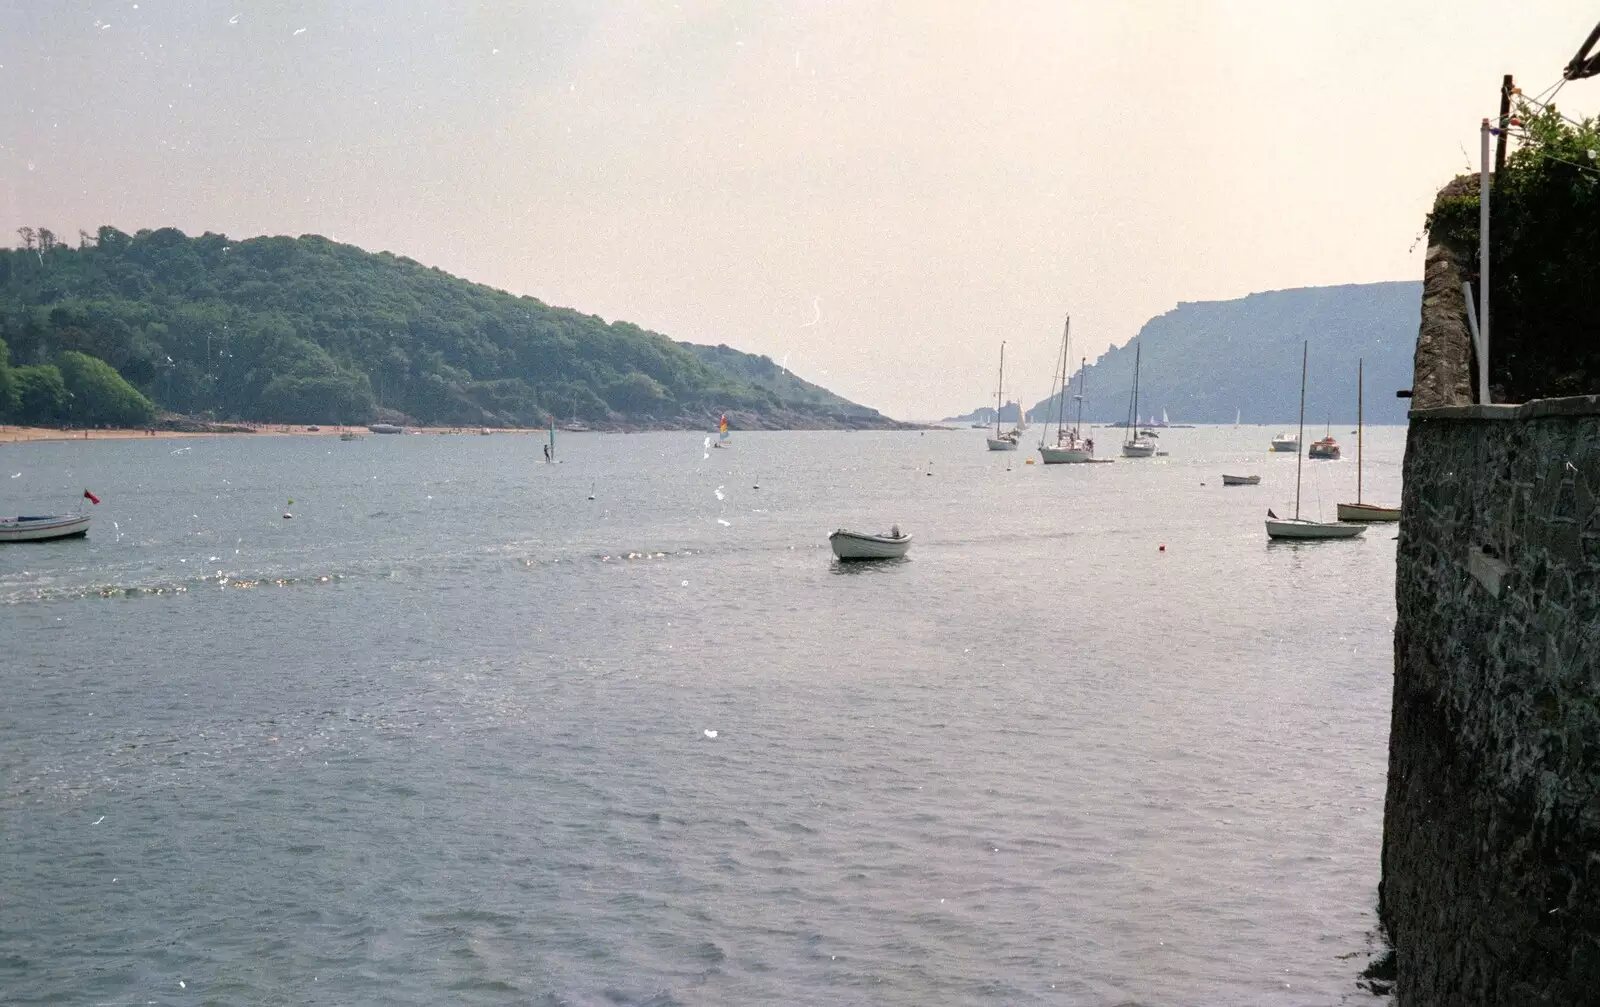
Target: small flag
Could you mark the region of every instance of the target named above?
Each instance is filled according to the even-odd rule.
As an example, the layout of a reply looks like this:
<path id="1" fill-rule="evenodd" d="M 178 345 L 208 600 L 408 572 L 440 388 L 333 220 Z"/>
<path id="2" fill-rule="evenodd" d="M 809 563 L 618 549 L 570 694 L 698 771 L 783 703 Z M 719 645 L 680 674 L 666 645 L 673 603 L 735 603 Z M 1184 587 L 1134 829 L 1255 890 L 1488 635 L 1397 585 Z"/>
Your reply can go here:
<path id="1" fill-rule="evenodd" d="M 93 504 L 97 505 L 100 501 L 93 493 L 86 489 L 83 493 L 83 497 L 89 500 Z"/>
<path id="2" fill-rule="evenodd" d="M 1268 518 L 1275 520 L 1279 520 L 1276 514 L 1269 508 L 1267 512 Z"/>

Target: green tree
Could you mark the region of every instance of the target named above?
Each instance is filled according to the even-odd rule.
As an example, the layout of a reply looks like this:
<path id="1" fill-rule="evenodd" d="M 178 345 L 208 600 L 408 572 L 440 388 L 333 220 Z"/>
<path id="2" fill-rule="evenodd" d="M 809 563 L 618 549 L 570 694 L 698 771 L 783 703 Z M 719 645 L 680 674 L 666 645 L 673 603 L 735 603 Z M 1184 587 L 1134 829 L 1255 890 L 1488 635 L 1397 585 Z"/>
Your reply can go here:
<path id="1" fill-rule="evenodd" d="M 128 247 L 132 240 L 130 236 L 114 227 L 107 225 L 102 225 L 97 232 L 96 247 L 100 250 L 116 255 L 121 255 Z"/>
<path id="2" fill-rule="evenodd" d="M 15 409 L 17 404 L 17 396 L 15 379 L 9 365 L 9 350 L 4 340 L 0 338 L 0 418 L 9 417 Z"/>
<path id="3" fill-rule="evenodd" d="M 1594 309 L 1600 286 L 1600 120 L 1569 121 L 1553 107 L 1522 103 L 1510 131 L 1521 140 L 1493 181 L 1491 299 L 1493 319 L 1490 381 L 1496 401 L 1523 402 L 1536 397 L 1600 393 L 1600 349 L 1591 337 Z M 1436 239 L 1445 239 L 1476 265 L 1480 207 L 1475 179 L 1471 187 L 1454 187 L 1437 202 L 1427 221 Z"/>
<path id="4" fill-rule="evenodd" d="M 17 401 L 14 417 L 21 424 L 39 426 L 56 426 L 66 421 L 69 395 L 58 368 L 52 365 L 35 365 L 13 369 L 11 373 L 15 381 Z"/>
<path id="5" fill-rule="evenodd" d="M 633 371 L 607 385 L 605 397 L 610 406 L 621 413 L 650 414 L 669 401 L 667 389 L 658 381 L 639 371 Z"/>
<path id="6" fill-rule="evenodd" d="M 259 412 L 263 418 L 276 422 L 303 423 L 338 423 L 363 422 L 371 416 L 373 408 L 372 393 L 364 375 L 336 371 L 319 374 L 301 375 L 297 374 L 279 375 L 269 382 L 261 395 Z"/>
<path id="7" fill-rule="evenodd" d="M 725 365 L 744 356 L 728 349 L 713 359 L 650 331 L 476 285 L 389 253 L 372 254 L 313 235 L 235 240 L 213 232 L 191 238 L 175 228 L 143 229 L 131 235 L 107 225 L 74 248 L 46 236 L 52 249 L 41 253 L 41 228 L 20 230 L 24 251 L 0 250 L 0 331 L 18 364 L 57 363 L 71 350 L 107 363 L 146 398 L 170 409 L 236 418 L 294 421 L 354 421 L 371 416 L 376 403 L 421 423 L 542 422 L 544 413 L 599 421 L 629 413 L 696 426 L 716 408 L 770 409 L 776 402 L 821 417 L 860 408 L 785 374 L 781 380 L 758 368 L 732 374 Z M 91 406 L 74 400 L 72 408 L 79 417 Z"/>
<path id="8" fill-rule="evenodd" d="M 102 360 L 76 351 L 66 351 L 60 355 L 58 367 L 65 388 L 70 394 L 67 415 L 75 423 L 85 425 L 138 426 L 146 424 L 155 412 L 151 401 L 126 382 L 116 370 Z"/>

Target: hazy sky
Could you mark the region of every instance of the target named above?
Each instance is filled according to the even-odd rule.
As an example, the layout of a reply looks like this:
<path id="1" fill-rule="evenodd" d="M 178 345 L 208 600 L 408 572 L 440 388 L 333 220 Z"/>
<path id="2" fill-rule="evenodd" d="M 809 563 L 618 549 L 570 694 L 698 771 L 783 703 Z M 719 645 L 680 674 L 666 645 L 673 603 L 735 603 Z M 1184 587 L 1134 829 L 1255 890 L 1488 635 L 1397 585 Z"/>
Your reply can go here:
<path id="1" fill-rule="evenodd" d="M 443 0 L 0 0 L 0 235 L 33 224 L 69 237 L 102 224 L 253 235 L 311 233 L 405 255 L 477 281 L 685 339 L 766 353 L 808 378 L 900 418 L 934 418 L 992 401 L 998 342 L 1007 338 L 1012 394 L 1031 402 L 1047 394 L 1063 314 L 1072 313 L 1076 351 L 1094 356 L 1181 300 L 1217 299 L 1283 287 L 1421 277 L 1422 247 L 1413 247 L 1435 188 L 1476 161 L 1478 121 L 1495 112 L 1500 74 L 1511 71 L 1531 94 L 1552 85 L 1600 14 L 1593 1 L 1242 0 L 1033 2 L 903 0 L 777 3 L 447 2 Z M 1568 84 L 1557 101 L 1570 114 L 1600 110 L 1600 78 Z"/>

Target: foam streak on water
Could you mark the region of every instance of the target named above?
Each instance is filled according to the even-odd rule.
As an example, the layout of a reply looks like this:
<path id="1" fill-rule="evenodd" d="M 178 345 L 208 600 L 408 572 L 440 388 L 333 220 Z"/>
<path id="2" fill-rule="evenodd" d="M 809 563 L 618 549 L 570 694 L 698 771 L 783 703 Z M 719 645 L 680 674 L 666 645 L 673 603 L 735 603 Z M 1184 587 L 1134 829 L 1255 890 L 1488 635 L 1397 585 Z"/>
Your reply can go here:
<path id="1" fill-rule="evenodd" d="M 17 445 L 13 465 L 31 473 L 0 493 L 66 493 L 91 476 L 103 501 L 88 541 L 0 549 L 0 986 L 12 1002 L 752 1003 L 1320 1004 L 1371 999 L 1355 990 L 1374 924 L 1393 626 L 1393 526 L 1356 541 L 1268 548 L 1260 518 L 1293 505 L 1294 457 L 1266 454 L 1267 429 L 1165 431 L 1168 458 L 1091 467 L 1011 466 L 974 433 L 742 434 L 735 448 L 706 458 L 696 433 L 568 437 L 562 466 L 543 466 L 528 438 L 424 438 L 199 440 L 178 456 L 158 442 Z M 839 525 L 879 531 L 894 522 L 917 536 L 908 561 L 854 569 L 833 563 L 824 537 Z M 1397 502 L 1403 430 L 1368 430 L 1367 498 Z M 1353 497 L 1354 462 L 1307 466 L 1303 513 Z M 1221 488 L 1223 470 L 1263 473 L 1261 487 Z M 38 508 L 38 496 L 0 497 L 0 510 Z"/>

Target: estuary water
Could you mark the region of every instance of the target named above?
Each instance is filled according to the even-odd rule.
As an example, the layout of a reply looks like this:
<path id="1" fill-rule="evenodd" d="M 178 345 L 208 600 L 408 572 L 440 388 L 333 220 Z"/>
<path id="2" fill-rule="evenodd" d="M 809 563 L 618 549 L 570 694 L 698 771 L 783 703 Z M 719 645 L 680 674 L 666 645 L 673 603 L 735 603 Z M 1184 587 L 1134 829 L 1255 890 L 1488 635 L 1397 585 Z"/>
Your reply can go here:
<path id="1" fill-rule="evenodd" d="M 1391 680 L 1394 526 L 1373 526 L 1360 541 L 1268 545 L 1261 519 L 1294 510 L 1296 457 L 1266 453 L 1271 428 L 1165 430 L 1166 458 L 1049 468 L 985 449 L 981 431 L 736 434 L 718 451 L 701 434 L 557 435 L 558 464 L 544 465 L 537 435 L 197 438 L 0 445 L 0 513 L 59 510 L 89 487 L 101 498 L 88 540 L 0 548 L 0 993 L 4 1003 L 523 1004 L 1317 1004 L 1373 1002 L 1356 982 L 1374 938 Z M 881 531 L 895 522 L 916 537 L 907 561 L 840 567 L 825 540 L 839 525 Z M 1355 493 L 1355 437 L 1340 428 L 1346 461 L 1305 464 L 1301 513 L 1326 516 Z M 1366 499 L 1398 504 L 1404 429 L 1366 430 Z M 1222 488 L 1221 472 L 1262 473 L 1261 486 Z M 1118 431 L 1099 430 L 1102 454 L 1114 453 Z"/>

